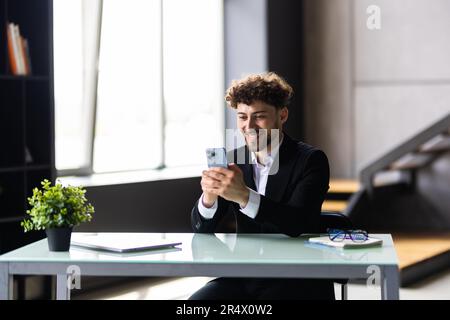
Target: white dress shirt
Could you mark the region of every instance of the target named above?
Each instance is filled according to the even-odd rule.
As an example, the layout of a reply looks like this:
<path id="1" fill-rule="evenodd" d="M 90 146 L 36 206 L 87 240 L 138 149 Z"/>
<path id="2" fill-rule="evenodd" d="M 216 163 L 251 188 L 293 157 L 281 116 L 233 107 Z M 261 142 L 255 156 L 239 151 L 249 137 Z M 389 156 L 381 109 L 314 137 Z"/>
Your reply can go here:
<path id="1" fill-rule="evenodd" d="M 253 190 L 247 187 L 249 190 L 249 199 L 247 204 L 244 208 L 240 206 L 240 211 L 249 217 L 254 219 L 258 212 L 261 198 L 260 195 L 265 195 L 265 191 L 268 179 L 270 169 L 277 155 L 280 146 L 283 140 L 282 138 L 281 142 L 274 147 L 270 154 L 267 155 L 264 161 L 264 165 L 259 163 L 254 152 L 251 152 L 251 158 L 254 175 L 254 179 L 257 190 Z M 198 202 L 198 208 L 199 212 L 204 218 L 209 219 L 213 218 L 218 206 L 216 200 L 210 208 L 206 207 L 203 203 L 203 193 Z"/>

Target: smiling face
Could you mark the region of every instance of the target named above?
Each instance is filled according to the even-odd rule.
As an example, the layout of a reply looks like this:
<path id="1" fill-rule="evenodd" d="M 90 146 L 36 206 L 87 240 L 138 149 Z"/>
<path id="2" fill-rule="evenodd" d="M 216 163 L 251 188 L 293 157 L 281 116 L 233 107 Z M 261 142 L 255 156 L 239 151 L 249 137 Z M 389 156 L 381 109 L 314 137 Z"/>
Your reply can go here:
<path id="1" fill-rule="evenodd" d="M 256 101 L 248 105 L 240 102 L 237 106 L 237 126 L 244 136 L 247 145 L 251 151 L 256 152 L 263 151 L 271 145 L 271 129 L 278 129 L 282 131 L 283 124 L 287 121 L 288 115 L 288 109 L 285 107 L 281 108 L 277 108 L 261 101 Z M 281 137 L 281 132 L 280 133 L 280 139 Z"/>

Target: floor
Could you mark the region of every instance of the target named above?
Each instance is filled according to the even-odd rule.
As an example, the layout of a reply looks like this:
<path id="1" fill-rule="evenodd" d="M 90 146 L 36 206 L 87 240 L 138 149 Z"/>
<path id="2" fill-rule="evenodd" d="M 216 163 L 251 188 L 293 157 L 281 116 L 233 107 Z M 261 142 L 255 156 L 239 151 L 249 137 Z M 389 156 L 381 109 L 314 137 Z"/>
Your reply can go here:
<path id="1" fill-rule="evenodd" d="M 202 277 L 171 278 L 170 279 L 160 278 L 153 278 L 138 282 L 131 282 L 91 292 L 87 292 L 83 293 L 82 290 L 73 296 L 74 300 L 92 299 L 99 300 L 183 300 L 188 298 L 190 294 L 194 292 L 201 287 L 212 278 Z M 450 269 L 427 279 L 410 287 L 400 289 L 400 300 L 450 300 Z M 348 289 L 348 300 L 376 300 L 380 299 L 380 286 L 367 286 L 364 284 L 354 284 L 350 283 Z M 336 298 L 340 300 L 340 290 L 336 284 Z"/>
<path id="2" fill-rule="evenodd" d="M 450 233 L 446 232 L 447 233 L 414 233 L 410 234 L 406 233 L 394 233 L 392 234 L 395 245 L 395 248 L 398 256 L 400 269 L 410 266 L 419 262 L 427 260 L 444 253 L 450 251 Z"/>

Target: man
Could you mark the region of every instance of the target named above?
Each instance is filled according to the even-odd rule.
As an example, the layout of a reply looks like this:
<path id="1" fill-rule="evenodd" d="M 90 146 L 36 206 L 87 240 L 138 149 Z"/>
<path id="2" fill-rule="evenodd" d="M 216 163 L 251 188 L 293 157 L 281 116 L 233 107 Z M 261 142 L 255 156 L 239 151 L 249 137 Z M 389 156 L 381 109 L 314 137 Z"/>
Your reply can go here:
<path id="1" fill-rule="evenodd" d="M 237 111 L 237 126 L 245 138 L 244 154 L 247 155 L 245 163 L 231 163 L 228 168 L 211 168 L 202 172 L 201 186 L 203 193 L 191 212 L 191 220 L 194 231 L 202 233 L 214 233 L 225 215 L 235 215 L 237 233 L 281 233 L 295 237 L 303 233 L 313 233 L 319 231 L 319 219 L 322 203 L 329 186 L 329 167 L 326 155 L 321 151 L 304 143 L 295 141 L 288 136 L 282 129 L 288 118 L 288 105 L 293 94 L 292 86 L 273 72 L 249 76 L 233 83 L 226 93 L 226 102 Z M 329 280 L 299 279 L 220 278 L 211 281 L 193 295 L 190 299 L 334 299 L 333 283 Z M 242 149 L 233 151 L 232 156 L 237 160 Z M 271 132 L 279 132 L 279 144 Z"/>

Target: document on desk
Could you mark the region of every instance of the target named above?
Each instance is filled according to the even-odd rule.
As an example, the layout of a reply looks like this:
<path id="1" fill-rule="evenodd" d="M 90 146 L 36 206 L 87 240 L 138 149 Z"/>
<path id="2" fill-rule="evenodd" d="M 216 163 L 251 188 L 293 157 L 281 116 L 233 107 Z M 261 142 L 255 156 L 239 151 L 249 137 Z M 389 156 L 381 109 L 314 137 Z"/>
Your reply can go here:
<path id="1" fill-rule="evenodd" d="M 166 239 L 159 233 L 78 233 L 76 232 L 72 234 L 71 242 L 71 246 L 81 247 L 91 249 L 121 253 L 138 252 L 150 250 L 165 249 L 174 247 L 183 244 L 179 241 L 174 241 L 174 239 Z"/>

